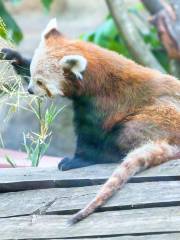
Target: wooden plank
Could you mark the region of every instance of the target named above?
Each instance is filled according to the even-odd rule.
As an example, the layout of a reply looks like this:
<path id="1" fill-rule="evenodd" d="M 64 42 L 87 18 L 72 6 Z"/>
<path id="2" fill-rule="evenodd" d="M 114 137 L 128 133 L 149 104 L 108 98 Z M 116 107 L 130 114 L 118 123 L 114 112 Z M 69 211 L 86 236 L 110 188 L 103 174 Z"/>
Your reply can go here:
<path id="1" fill-rule="evenodd" d="M 179 240 L 180 238 L 180 233 L 172 233 L 170 234 L 157 234 L 141 236 L 121 236 L 117 237 L 103 238 L 94 238 L 97 240 Z M 83 240 L 90 240 L 90 239 L 92 240 L 92 238 L 83 238 Z M 76 240 L 82 240 L 82 238 L 76 238 Z M 72 238 L 69 238 L 69 240 L 72 240 Z M 51 240 L 53 240 L 52 238 Z"/>
<path id="2" fill-rule="evenodd" d="M 103 164 L 99 165 L 94 165 L 86 168 L 76 169 L 64 172 L 61 172 L 54 168 L 50 169 L 34 168 L 28 168 L 6 169 L 0 169 L 0 192 L 16 191 L 20 190 L 35 189 L 41 188 L 64 187 L 74 187 L 90 185 L 100 184 L 104 182 L 111 174 L 117 165 L 115 164 Z M 133 182 L 151 181 L 158 180 L 180 180 L 180 160 L 175 160 L 169 162 L 145 171 L 133 177 L 130 181 Z"/>
<path id="3" fill-rule="evenodd" d="M 105 236 L 107 237 L 114 236 L 138 234 L 139 235 L 154 233 L 180 233 L 180 207 L 168 207 L 162 208 L 141 209 L 117 211 L 111 211 L 93 214 L 87 219 L 75 225 L 70 226 L 66 223 L 70 216 L 66 215 L 38 215 L 20 217 L 4 218 L 0 218 L 0 232 L 1 240 L 10 239 L 30 239 L 53 238 L 57 238 L 64 239 L 68 237 L 86 237 Z"/>
<path id="4" fill-rule="evenodd" d="M 6 193 L 0 195 L 0 217 L 7 217 L 32 214 L 35 212 L 43 214 L 52 214 L 56 213 L 61 214 L 68 214 L 73 213 L 80 209 L 88 203 L 96 194 L 99 190 L 101 186 L 86 186 L 88 187 L 72 188 L 66 189 L 62 188 L 44 189 L 38 190 L 34 190 Z M 101 209 L 103 210 L 122 209 L 129 209 L 146 207 L 171 206 L 175 206 L 180 205 L 180 181 L 165 181 L 163 182 L 155 182 L 133 183 L 129 183 L 120 191 L 105 204 Z"/>

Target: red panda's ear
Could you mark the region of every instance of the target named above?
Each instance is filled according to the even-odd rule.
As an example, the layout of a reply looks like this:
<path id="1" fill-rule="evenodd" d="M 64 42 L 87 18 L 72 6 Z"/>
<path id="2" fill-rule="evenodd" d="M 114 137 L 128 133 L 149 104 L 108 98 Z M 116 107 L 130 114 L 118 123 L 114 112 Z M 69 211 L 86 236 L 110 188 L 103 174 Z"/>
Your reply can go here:
<path id="1" fill-rule="evenodd" d="M 84 57 L 80 55 L 66 55 L 68 56 L 64 56 L 59 62 L 60 66 L 65 70 L 70 72 L 71 73 L 75 76 L 77 80 L 83 80 L 83 75 L 87 67 L 87 59 Z"/>
<path id="2" fill-rule="evenodd" d="M 61 36 L 61 33 L 59 32 L 56 18 L 54 18 L 50 20 L 43 32 L 41 36 L 42 39 L 47 39 L 51 36 Z"/>

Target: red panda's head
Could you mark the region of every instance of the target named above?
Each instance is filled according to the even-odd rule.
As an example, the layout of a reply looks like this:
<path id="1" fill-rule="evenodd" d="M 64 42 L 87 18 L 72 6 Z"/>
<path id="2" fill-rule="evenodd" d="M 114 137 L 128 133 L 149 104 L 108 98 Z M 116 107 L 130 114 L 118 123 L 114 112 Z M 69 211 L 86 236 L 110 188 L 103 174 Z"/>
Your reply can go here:
<path id="1" fill-rule="evenodd" d="M 87 59 L 83 55 L 81 49 L 76 46 L 76 44 L 73 44 L 73 41 L 67 39 L 58 31 L 57 26 L 56 19 L 52 19 L 48 24 L 41 37 L 41 41 L 38 47 L 35 52 L 30 66 L 31 78 L 28 88 L 28 91 L 33 94 L 33 93 L 40 96 L 46 96 L 53 97 L 57 95 L 67 96 L 72 95 L 75 88 L 80 88 L 84 73 L 87 67 Z"/>
<path id="2" fill-rule="evenodd" d="M 43 32 L 41 37 L 41 41 L 35 52 L 30 66 L 31 78 L 28 89 L 30 93 L 33 93 L 40 96 L 46 96 L 53 97 L 59 95 L 69 97 L 71 98 L 75 96 L 90 96 L 104 99 L 105 105 L 109 100 L 121 96 L 123 100 L 129 95 L 128 91 L 134 94 L 134 90 L 137 84 L 137 89 L 139 88 L 140 80 L 147 79 L 148 77 L 149 71 L 131 61 L 116 53 L 99 47 L 91 43 L 85 42 L 78 40 L 70 40 L 65 37 L 58 31 L 56 19 L 52 19 Z"/>

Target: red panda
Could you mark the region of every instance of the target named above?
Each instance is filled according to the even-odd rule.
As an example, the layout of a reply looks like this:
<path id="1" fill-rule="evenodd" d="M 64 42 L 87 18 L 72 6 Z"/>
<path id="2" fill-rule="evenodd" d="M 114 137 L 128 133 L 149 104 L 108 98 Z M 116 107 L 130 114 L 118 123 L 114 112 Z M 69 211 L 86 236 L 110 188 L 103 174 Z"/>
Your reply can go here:
<path id="1" fill-rule="evenodd" d="M 103 204 L 135 174 L 145 169 L 165 162 L 174 159 L 180 158 L 180 82 L 176 78 L 142 66 L 114 52 L 99 47 L 89 43 L 78 40 L 69 40 L 60 33 L 57 28 L 56 21 L 52 20 L 48 25 L 43 34 L 41 42 L 34 55 L 30 65 L 31 77 L 28 90 L 31 94 L 51 97 L 59 95 L 72 99 L 74 106 L 74 122 L 77 135 L 77 148 L 73 159 L 65 158 L 58 166 L 62 170 L 86 166 L 97 163 L 114 162 L 119 162 L 119 165 L 94 199 L 83 209 L 73 216 L 70 222 L 75 223 L 83 219 L 92 213 Z M 7 49 L 4 51 L 6 55 L 11 54 Z"/>

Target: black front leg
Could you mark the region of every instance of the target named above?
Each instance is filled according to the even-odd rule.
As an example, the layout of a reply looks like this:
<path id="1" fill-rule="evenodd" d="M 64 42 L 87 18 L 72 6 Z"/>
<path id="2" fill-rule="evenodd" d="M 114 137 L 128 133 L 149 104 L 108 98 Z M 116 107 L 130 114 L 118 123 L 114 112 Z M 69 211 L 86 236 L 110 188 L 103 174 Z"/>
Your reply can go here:
<path id="1" fill-rule="evenodd" d="M 4 48 L 0 51 L 3 53 L 3 59 L 6 60 L 12 60 L 12 62 L 11 63 L 17 73 L 18 74 L 25 78 L 25 79 L 28 83 L 28 78 L 30 75 L 30 69 L 31 59 L 27 59 L 23 57 L 22 56 L 20 53 L 14 50 L 6 48 Z"/>
<path id="2" fill-rule="evenodd" d="M 87 138 L 81 134 L 80 133 L 77 137 L 77 141 L 76 150 L 73 158 L 72 159 L 68 158 L 64 158 L 59 164 L 58 166 L 59 170 L 63 170 L 63 171 L 71 169 L 84 167 L 99 163 L 101 163 L 100 159 L 99 158 L 99 153 L 98 148 L 96 148 L 91 144 L 89 142 Z"/>
<path id="3" fill-rule="evenodd" d="M 95 164 L 94 158 L 93 155 L 95 151 L 94 150 L 92 151 L 91 147 L 88 145 L 87 144 L 86 140 L 82 136 L 80 133 L 77 137 L 77 141 L 76 150 L 73 158 L 72 159 L 70 158 L 65 157 L 65 158 L 61 160 L 58 166 L 59 170 L 65 171 L 66 170 L 78 168 L 84 167 Z"/>
<path id="4" fill-rule="evenodd" d="M 64 171 L 72 169 L 84 167 L 89 166 L 94 164 L 94 162 L 92 161 L 86 160 L 79 158 L 71 158 L 73 159 L 67 158 L 63 158 L 65 159 L 62 159 L 58 165 L 59 170 Z"/>

